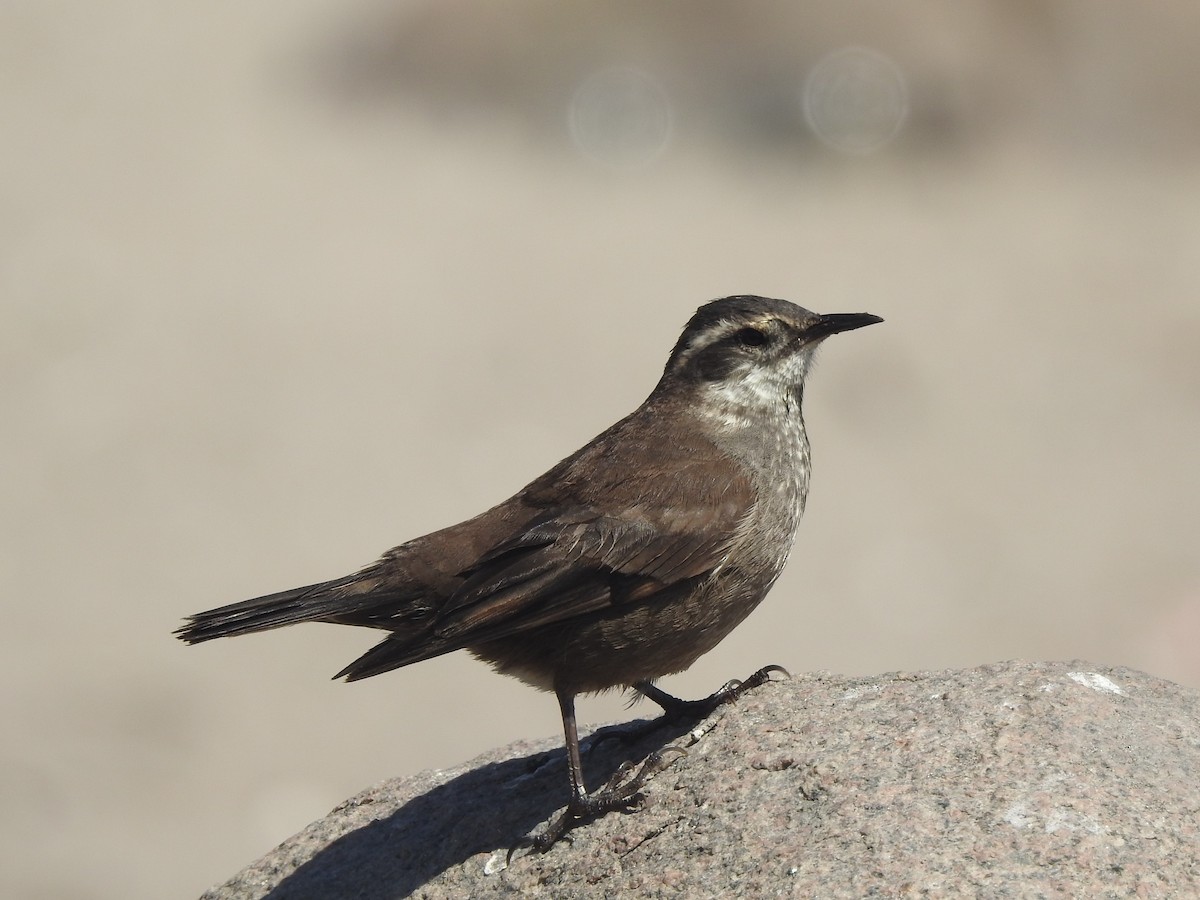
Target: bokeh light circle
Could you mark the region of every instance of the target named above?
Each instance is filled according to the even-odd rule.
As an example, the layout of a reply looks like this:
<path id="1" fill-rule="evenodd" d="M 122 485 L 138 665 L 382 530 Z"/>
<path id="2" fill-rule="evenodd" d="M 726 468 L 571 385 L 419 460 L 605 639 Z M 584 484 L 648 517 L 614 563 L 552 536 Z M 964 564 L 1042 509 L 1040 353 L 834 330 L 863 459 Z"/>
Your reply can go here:
<path id="1" fill-rule="evenodd" d="M 908 115 L 909 104 L 906 80 L 900 68 L 883 54 L 863 47 L 847 47 L 824 56 L 813 68 L 805 80 L 802 100 L 805 119 L 814 134 L 828 146 L 846 153 L 864 155 L 877 151 L 890 142 L 900 131 Z"/>

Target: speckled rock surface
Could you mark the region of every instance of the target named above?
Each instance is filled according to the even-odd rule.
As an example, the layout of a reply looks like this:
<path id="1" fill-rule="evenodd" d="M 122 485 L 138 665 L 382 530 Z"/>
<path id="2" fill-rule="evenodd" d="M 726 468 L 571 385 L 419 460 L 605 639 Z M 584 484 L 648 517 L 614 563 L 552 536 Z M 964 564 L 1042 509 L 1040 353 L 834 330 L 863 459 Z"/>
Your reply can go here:
<path id="1" fill-rule="evenodd" d="M 565 762 L 557 740 L 511 745 L 454 769 L 379 784 L 348 801 L 204 897 L 209 898 L 454 898 L 512 894 L 554 898 L 594 896 L 1043 897 L 1200 896 L 1200 694 L 1139 672 L 1085 663 L 1015 663 L 959 671 L 852 678 L 821 673 L 768 684 L 689 731 L 663 727 L 634 744 L 606 740 L 588 754 L 589 784 L 597 785 L 623 760 L 673 742 L 689 749 L 648 784 L 642 809 L 590 822 L 545 855 L 520 854 L 504 869 L 505 850 L 565 803 Z"/>

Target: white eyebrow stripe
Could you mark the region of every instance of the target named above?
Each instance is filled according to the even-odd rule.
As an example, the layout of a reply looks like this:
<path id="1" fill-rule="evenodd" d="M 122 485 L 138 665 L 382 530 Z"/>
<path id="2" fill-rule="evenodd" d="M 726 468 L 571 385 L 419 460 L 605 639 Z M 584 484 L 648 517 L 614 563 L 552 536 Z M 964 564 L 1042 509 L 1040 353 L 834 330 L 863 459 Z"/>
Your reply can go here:
<path id="1" fill-rule="evenodd" d="M 697 333 L 687 345 L 687 356 L 701 351 L 736 332 L 749 327 L 767 328 L 773 322 L 777 321 L 773 316 L 749 321 L 727 319 L 701 332 Z"/>

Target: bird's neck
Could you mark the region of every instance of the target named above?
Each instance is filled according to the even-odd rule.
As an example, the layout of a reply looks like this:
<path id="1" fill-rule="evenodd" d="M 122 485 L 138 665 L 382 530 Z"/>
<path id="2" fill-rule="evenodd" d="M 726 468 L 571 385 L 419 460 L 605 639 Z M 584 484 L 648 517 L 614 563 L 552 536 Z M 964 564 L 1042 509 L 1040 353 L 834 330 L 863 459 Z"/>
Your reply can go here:
<path id="1" fill-rule="evenodd" d="M 692 407 L 711 439 L 753 473 L 759 485 L 773 485 L 784 491 L 798 508 L 802 510 L 808 487 L 810 451 L 801 408 L 801 391 L 793 386 L 771 395 L 753 393 L 753 386 L 750 392 L 729 392 L 709 398 L 710 402 L 698 404 Z"/>

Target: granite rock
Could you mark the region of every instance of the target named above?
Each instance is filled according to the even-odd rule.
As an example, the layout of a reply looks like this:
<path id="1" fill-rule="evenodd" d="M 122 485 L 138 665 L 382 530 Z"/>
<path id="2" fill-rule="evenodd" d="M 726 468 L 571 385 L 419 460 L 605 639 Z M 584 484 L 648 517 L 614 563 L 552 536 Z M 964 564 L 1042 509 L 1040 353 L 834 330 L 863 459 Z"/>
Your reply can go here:
<path id="1" fill-rule="evenodd" d="M 506 868 L 507 850 L 565 803 L 565 759 L 558 740 L 512 744 L 459 767 L 386 782 L 362 792 L 204 896 L 208 899 L 451 898 L 515 894 L 538 897 L 643 896 L 951 897 L 1200 897 L 1200 694 L 1137 671 L 1085 663 L 1009 662 L 962 671 L 847 677 L 818 672 L 768 684 L 696 725 L 659 728 L 632 743 L 616 739 L 586 743 L 589 785 L 599 785 L 621 762 L 669 744 L 688 748 L 646 786 L 641 809 L 598 818 L 543 855 L 519 851 Z"/>

